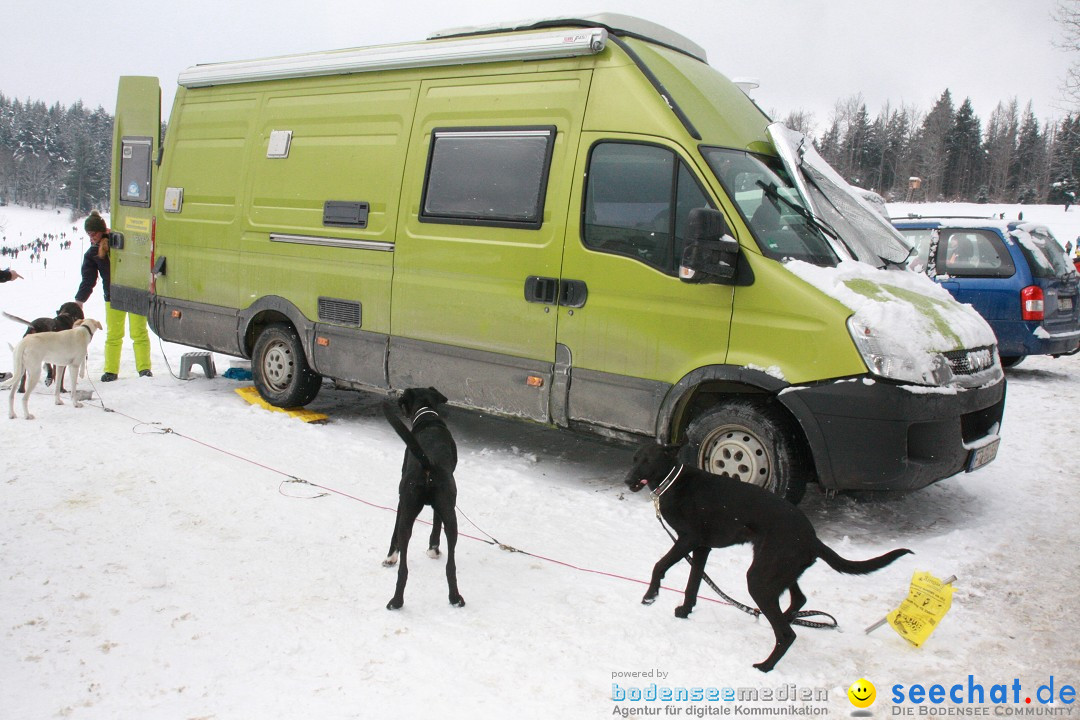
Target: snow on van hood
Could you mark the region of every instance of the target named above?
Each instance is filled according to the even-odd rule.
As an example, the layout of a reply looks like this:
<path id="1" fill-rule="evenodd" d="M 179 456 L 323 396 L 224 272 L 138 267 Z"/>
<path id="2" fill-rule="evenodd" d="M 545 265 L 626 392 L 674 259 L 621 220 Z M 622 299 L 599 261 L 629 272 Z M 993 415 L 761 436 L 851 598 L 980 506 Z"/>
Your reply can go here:
<path id="1" fill-rule="evenodd" d="M 945 290 L 921 274 L 901 269 L 878 269 L 864 263 L 847 260 L 834 267 L 821 267 L 801 261 L 790 261 L 784 265 L 792 273 L 852 310 L 855 321 L 864 327 L 870 328 L 896 346 L 906 348 L 914 355 L 928 357 L 944 352 L 996 345 L 996 339 L 992 330 L 982 317 L 970 305 L 959 303 Z"/>

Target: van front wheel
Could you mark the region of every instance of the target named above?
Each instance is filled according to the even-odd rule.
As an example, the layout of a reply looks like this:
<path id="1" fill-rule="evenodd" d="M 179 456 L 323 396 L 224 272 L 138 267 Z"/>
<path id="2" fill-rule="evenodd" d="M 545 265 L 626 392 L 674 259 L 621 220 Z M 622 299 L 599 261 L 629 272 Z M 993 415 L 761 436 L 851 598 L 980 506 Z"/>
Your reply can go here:
<path id="1" fill-rule="evenodd" d="M 301 341 L 295 330 L 289 325 L 278 323 L 267 326 L 259 335 L 254 346 L 252 359 L 253 381 L 259 393 L 270 405 L 283 408 L 304 406 L 312 401 L 318 393 L 322 378 L 308 366 Z"/>
<path id="2" fill-rule="evenodd" d="M 687 429 L 687 436 L 699 467 L 711 473 L 729 475 L 741 481 L 755 485 L 781 496 L 793 503 L 799 503 L 805 492 L 808 473 L 803 462 L 790 421 L 772 406 L 745 400 L 733 400 L 718 405 L 696 418 Z"/>

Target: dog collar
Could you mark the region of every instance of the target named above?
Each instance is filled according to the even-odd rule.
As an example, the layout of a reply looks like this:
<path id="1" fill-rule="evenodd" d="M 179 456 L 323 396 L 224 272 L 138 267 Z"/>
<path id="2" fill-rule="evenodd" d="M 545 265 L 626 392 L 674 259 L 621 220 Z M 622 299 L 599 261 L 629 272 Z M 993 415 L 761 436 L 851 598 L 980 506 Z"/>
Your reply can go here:
<path id="1" fill-rule="evenodd" d="M 418 410 L 413 419 L 413 423 L 414 425 L 419 421 L 421 417 L 427 414 L 431 414 L 437 417 L 439 417 L 437 412 L 427 407 L 423 407 Z"/>
<path id="2" fill-rule="evenodd" d="M 683 465 L 679 465 L 672 468 L 672 469 L 653 493 L 654 497 L 658 500 L 664 493 L 668 491 L 678 478 L 685 466 Z"/>
<path id="3" fill-rule="evenodd" d="M 661 496 L 670 489 L 681 474 L 685 465 L 680 465 L 673 467 L 666 477 L 652 494 L 652 499 L 657 517 L 661 518 L 660 500 Z"/>
<path id="4" fill-rule="evenodd" d="M 94 332 L 93 328 L 88 325 L 84 324 L 77 326 L 80 328 L 86 329 L 92 338 Z"/>

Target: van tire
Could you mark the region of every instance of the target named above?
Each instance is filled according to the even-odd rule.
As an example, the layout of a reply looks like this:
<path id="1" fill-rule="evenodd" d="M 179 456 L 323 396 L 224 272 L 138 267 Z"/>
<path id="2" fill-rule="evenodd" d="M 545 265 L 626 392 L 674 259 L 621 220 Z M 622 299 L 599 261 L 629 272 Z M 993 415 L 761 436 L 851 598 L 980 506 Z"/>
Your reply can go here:
<path id="1" fill-rule="evenodd" d="M 282 323 L 275 323 L 264 328 L 255 342 L 252 357 L 252 367 L 254 384 L 263 399 L 272 406 L 283 408 L 300 407 L 308 404 L 317 396 L 323 379 L 308 366 L 301 341 L 293 326 Z"/>
<path id="2" fill-rule="evenodd" d="M 718 404 L 694 419 L 687 428 L 688 448 L 700 468 L 715 474 L 726 473 L 740 480 L 759 486 L 796 504 L 802 499 L 810 475 L 792 422 L 780 410 L 768 404 L 738 398 Z"/>

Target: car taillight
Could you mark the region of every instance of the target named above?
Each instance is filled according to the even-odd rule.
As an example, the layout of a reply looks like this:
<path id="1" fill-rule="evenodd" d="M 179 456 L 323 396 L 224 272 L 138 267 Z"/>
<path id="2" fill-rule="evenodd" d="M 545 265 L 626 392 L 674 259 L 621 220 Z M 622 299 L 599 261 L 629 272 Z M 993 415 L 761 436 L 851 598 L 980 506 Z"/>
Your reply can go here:
<path id="1" fill-rule="evenodd" d="M 1022 315 L 1022 319 L 1026 321 L 1042 321 L 1044 318 L 1044 295 L 1042 289 L 1037 286 L 1028 286 L 1021 291 Z"/>

